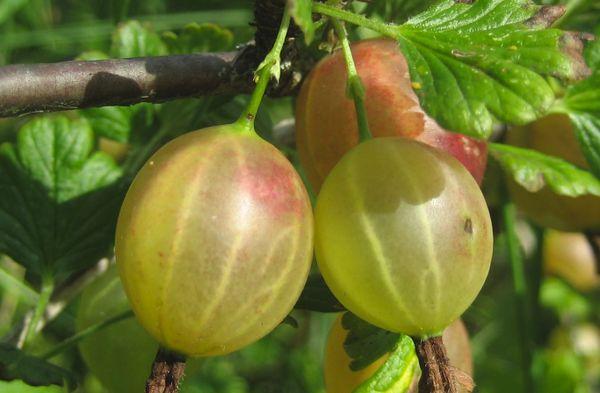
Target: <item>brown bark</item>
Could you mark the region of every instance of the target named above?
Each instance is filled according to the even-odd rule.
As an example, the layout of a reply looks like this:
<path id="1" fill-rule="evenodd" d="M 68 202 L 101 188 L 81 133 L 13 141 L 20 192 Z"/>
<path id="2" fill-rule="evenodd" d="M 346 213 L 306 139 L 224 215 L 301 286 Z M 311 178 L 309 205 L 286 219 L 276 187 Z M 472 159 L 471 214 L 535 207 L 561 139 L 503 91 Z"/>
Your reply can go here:
<path id="1" fill-rule="evenodd" d="M 151 374 L 146 383 L 146 393 L 177 393 L 179 390 L 179 384 L 184 375 L 185 367 L 186 366 L 184 357 L 180 355 L 161 348 L 160 348 L 153 363 Z"/>
<path id="2" fill-rule="evenodd" d="M 173 99 L 203 95 L 237 94 L 251 91 L 253 86 L 251 78 L 238 72 L 240 66 L 238 62 L 240 51 L 226 53 L 200 54 L 94 61 L 71 61 L 49 64 L 11 65 L 0 68 L 0 117 L 16 116 L 34 112 L 52 111 L 110 105 L 129 105 L 141 102 L 161 102 Z"/>

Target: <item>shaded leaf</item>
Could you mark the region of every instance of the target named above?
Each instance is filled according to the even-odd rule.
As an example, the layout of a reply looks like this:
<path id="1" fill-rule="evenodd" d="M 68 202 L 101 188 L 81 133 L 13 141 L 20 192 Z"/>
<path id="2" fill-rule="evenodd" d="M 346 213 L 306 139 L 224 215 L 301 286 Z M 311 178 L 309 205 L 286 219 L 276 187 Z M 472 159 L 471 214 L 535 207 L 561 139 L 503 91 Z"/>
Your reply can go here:
<path id="1" fill-rule="evenodd" d="M 109 156 L 100 152 L 93 153 L 94 137 L 88 123 L 83 119 L 71 120 L 63 116 L 36 118 L 22 127 L 17 136 L 16 144 L 5 144 L 0 147 L 0 244 L 0 250 L 34 273 L 40 274 L 44 272 L 65 273 L 86 267 L 93 263 L 106 252 L 113 239 L 113 231 L 121 195 L 118 185 L 121 171 Z"/>
<path id="2" fill-rule="evenodd" d="M 591 77 L 569 88 L 562 104 L 565 108 L 574 126 L 576 135 L 586 159 L 595 175 L 600 178 L 600 71 L 596 71 Z"/>
<path id="3" fill-rule="evenodd" d="M 294 308 L 320 312 L 339 312 L 345 310 L 344 306 L 341 305 L 327 286 L 323 278 L 320 274 L 311 274 L 308 279 L 306 284 Z"/>
<path id="4" fill-rule="evenodd" d="M 163 33 L 162 37 L 168 48 L 170 54 L 184 54 L 202 52 L 215 52 L 229 50 L 233 44 L 233 35 L 231 31 L 215 24 L 209 23 L 201 24 L 193 23 L 185 26 L 179 34 L 172 32 L 167 32 Z"/>
<path id="5" fill-rule="evenodd" d="M 344 343 L 344 347 L 347 353 L 352 359 L 350 366 L 351 369 L 356 371 L 366 367 L 384 355 L 393 351 L 401 335 L 384 330 L 366 322 L 349 312 L 343 315 L 342 325 L 349 333 Z"/>
<path id="6" fill-rule="evenodd" d="M 582 43 L 575 35 L 556 29 L 547 28 L 561 13 L 561 8 L 541 7 L 528 0 L 478 0 L 471 4 L 452 0 L 444 0 L 435 6 L 409 20 L 398 29 L 398 42 L 408 61 L 413 86 L 425 110 L 447 129 L 478 137 L 488 137 L 496 120 L 513 124 L 526 124 L 545 114 L 556 98 L 546 78 L 550 76 L 565 80 L 577 80 L 586 75 L 588 71 L 581 55 Z"/>
<path id="7" fill-rule="evenodd" d="M 0 391 L 4 393 L 64 393 L 63 389 L 57 386 L 34 386 L 28 385 L 24 382 L 20 380 L 15 380 L 10 382 L 0 381 Z"/>
<path id="8" fill-rule="evenodd" d="M 31 356 L 16 348 L 4 343 L 0 343 L 0 361 L 3 379 L 20 379 L 30 385 L 63 385 L 66 381 L 69 386 L 75 385 L 75 376 L 69 371 L 38 358 Z"/>
<path id="9" fill-rule="evenodd" d="M 547 186 L 555 193 L 574 197 L 587 194 L 600 195 L 600 181 L 592 174 L 561 159 L 543 154 L 533 150 L 495 143 L 490 143 L 489 148 L 490 154 L 497 159 L 505 171 L 512 175 L 516 182 L 531 192 L 535 192 Z"/>
<path id="10" fill-rule="evenodd" d="M 367 5 L 365 12 L 366 15 L 379 17 L 383 20 L 390 21 L 398 23 L 403 22 L 408 18 L 416 14 L 425 10 L 439 0 L 372 0 Z"/>

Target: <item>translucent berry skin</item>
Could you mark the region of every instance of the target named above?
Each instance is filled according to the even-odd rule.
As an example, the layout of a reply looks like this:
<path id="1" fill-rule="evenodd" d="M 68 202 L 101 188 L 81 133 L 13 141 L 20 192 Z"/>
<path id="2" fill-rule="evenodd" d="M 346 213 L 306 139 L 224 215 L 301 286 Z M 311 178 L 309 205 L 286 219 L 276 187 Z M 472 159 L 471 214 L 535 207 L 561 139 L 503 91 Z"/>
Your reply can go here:
<path id="1" fill-rule="evenodd" d="M 511 197 L 519 208 L 525 215 L 539 226 L 571 232 L 600 229 L 600 197 L 593 195 L 585 195 L 577 197 L 572 197 L 555 194 L 547 186 L 536 192 L 530 192 L 512 180 L 508 182 Z M 589 168 L 578 143 L 568 116 L 563 114 L 552 114 L 524 127 L 516 127 L 509 130 L 507 134 L 506 142 L 513 145 L 536 150 L 543 153 L 561 158 L 585 169 Z"/>
<path id="2" fill-rule="evenodd" d="M 482 181 L 487 162 L 487 145 L 485 141 L 473 139 L 463 135 L 446 131 L 424 112 L 414 91 L 409 76 L 408 65 L 396 42 L 388 39 L 372 39 L 355 42 L 351 47 L 357 70 L 365 89 L 365 102 L 370 129 L 374 137 L 399 136 L 415 139 L 452 154 L 468 169 L 478 182 Z M 317 64 L 303 83 L 296 105 L 296 140 L 300 159 L 312 186 L 318 191 L 327 175 L 344 154 L 358 143 L 359 136 L 354 103 L 346 94 L 346 82 L 347 74 L 344 56 L 338 50 Z"/>
<path id="3" fill-rule="evenodd" d="M 277 149 L 257 136 L 239 132 L 239 125 L 233 124 L 208 128 L 183 135 L 167 144 L 151 157 L 137 175 L 126 196 L 117 225 L 116 250 L 117 265 L 134 312 L 144 328 L 164 346 L 190 356 L 208 356 L 225 354 L 241 348 L 263 337 L 279 324 L 292 309 L 306 281 L 312 258 L 313 221 L 310 203 L 305 188 L 293 167 Z"/>
<path id="4" fill-rule="evenodd" d="M 315 215 L 316 226 L 315 241 L 317 261 L 327 283 L 341 303 L 359 317 L 381 328 L 420 337 L 438 334 L 465 311 L 480 291 L 489 270 L 493 243 L 491 220 L 484 198 L 475 180 L 457 160 L 448 154 L 421 143 L 404 138 L 375 138 L 360 144 L 345 155 L 328 176 L 318 197 Z"/>

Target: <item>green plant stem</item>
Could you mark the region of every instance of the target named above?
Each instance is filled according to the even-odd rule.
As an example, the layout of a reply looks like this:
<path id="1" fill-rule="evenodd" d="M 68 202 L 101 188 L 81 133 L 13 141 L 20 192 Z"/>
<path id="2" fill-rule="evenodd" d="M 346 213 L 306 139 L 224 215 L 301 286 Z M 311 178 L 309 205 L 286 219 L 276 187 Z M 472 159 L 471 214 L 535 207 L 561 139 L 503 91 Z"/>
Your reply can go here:
<path id="1" fill-rule="evenodd" d="M 51 273 L 47 273 L 42 276 L 42 282 L 40 294 L 32 317 L 29 323 L 23 343 L 23 347 L 25 347 L 35 335 L 39 324 L 43 316 L 54 289 L 54 278 Z"/>
<path id="2" fill-rule="evenodd" d="M 133 313 L 130 309 L 106 320 L 90 326 L 63 341 L 40 356 L 43 359 L 49 359 L 53 357 L 91 335 L 111 325 L 126 319 L 133 317 Z"/>
<path id="3" fill-rule="evenodd" d="M 521 357 L 521 368 L 525 391 L 530 392 L 534 392 L 534 384 L 532 376 L 532 356 L 533 348 L 532 333 L 530 317 L 530 301 L 527 290 L 527 284 L 524 263 L 520 248 L 519 240 L 517 236 L 515 224 L 516 218 L 516 208 L 512 202 L 506 200 L 502 209 L 508 251 L 513 280 L 513 285 L 515 293 L 515 304 L 519 326 Z"/>
<path id="4" fill-rule="evenodd" d="M 364 87 L 356 69 L 345 27 L 338 19 L 331 18 L 337 36 L 341 43 L 344 56 L 346 62 L 348 75 L 347 80 L 347 88 L 349 93 L 354 101 L 357 117 L 359 133 L 359 139 L 361 142 L 373 138 L 369 128 L 366 109 L 364 101 L 365 97 L 365 92 Z"/>
<path id="5" fill-rule="evenodd" d="M 238 122 L 246 132 L 254 132 L 254 123 L 256 115 L 273 73 L 273 68 L 276 67 L 275 75 L 279 75 L 280 59 L 280 55 L 284 45 L 290 23 L 290 14 L 287 5 L 284 10 L 279 30 L 273 47 L 259 66 L 256 72 L 257 84 L 251 96 L 250 101 L 246 109 L 239 118 Z"/>
<path id="6" fill-rule="evenodd" d="M 390 24 L 371 19 L 355 13 L 338 8 L 334 6 L 317 2 L 314 2 L 312 8 L 313 12 L 328 16 L 337 19 L 345 21 L 352 24 L 361 26 L 370 29 L 388 37 L 397 38 L 399 34 L 399 25 Z"/>

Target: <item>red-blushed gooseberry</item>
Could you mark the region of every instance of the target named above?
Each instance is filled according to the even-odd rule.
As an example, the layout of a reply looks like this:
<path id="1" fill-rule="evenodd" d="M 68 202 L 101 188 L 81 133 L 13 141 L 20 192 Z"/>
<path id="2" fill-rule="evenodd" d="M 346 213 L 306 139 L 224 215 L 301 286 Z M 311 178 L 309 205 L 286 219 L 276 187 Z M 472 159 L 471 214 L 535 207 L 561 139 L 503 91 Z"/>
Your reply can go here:
<path id="1" fill-rule="evenodd" d="M 313 222 L 310 201 L 300 178 L 286 158 L 273 146 L 254 134 L 244 132 L 241 125 L 232 124 L 209 128 L 185 134 L 168 143 L 151 157 L 137 175 L 126 196 L 118 219 L 116 241 L 116 260 L 125 289 L 137 318 L 147 331 L 165 347 L 190 356 L 222 355 L 239 349 L 263 337 L 279 324 L 291 310 L 305 284 L 312 258 Z"/>
<path id="2" fill-rule="evenodd" d="M 421 141 L 454 155 L 471 173 L 481 184 L 487 161 L 487 143 L 444 130 L 424 112 L 420 106 L 409 77 L 408 65 L 396 42 L 388 39 L 372 39 L 353 43 L 351 47 L 357 70 L 365 89 L 365 102 L 368 120 L 373 136 L 401 136 Z M 341 51 L 336 51 L 317 64 L 304 82 L 297 100 L 296 113 L 296 134 L 299 157 L 311 184 L 318 191 L 327 175 L 344 154 L 358 143 L 359 136 L 354 103 L 346 94 L 346 84 L 347 72 L 344 58 Z"/>
<path id="3" fill-rule="evenodd" d="M 476 182 L 460 162 L 445 152 L 405 137 L 373 138 L 358 145 L 345 155 L 327 177 L 318 196 L 315 214 L 315 245 L 317 260 L 324 279 L 335 295 L 346 308 L 362 319 L 384 329 L 417 337 L 426 337 L 439 334 L 463 313 L 479 293 L 489 270 L 493 241 L 491 221 L 485 200 Z"/>

